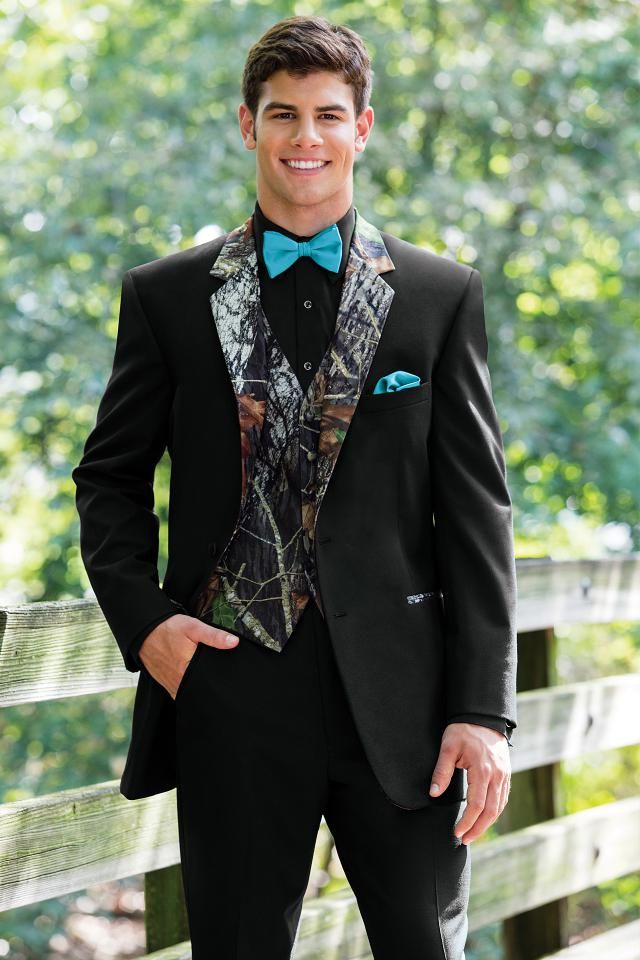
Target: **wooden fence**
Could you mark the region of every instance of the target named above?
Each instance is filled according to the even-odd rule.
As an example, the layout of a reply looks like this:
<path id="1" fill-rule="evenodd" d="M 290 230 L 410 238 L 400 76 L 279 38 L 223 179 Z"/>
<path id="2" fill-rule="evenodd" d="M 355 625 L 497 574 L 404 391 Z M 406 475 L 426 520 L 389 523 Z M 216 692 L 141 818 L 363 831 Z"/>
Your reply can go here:
<path id="1" fill-rule="evenodd" d="M 510 801 L 496 825 L 499 837 L 472 845 L 472 883 L 469 912 L 469 931 L 501 920 L 508 960 L 602 960 L 640 960 L 640 919 L 567 947 L 566 896 L 640 870 L 640 795 L 565 815 L 560 814 L 557 785 L 561 761 L 640 742 L 640 674 L 615 675 L 564 685 L 555 683 L 556 645 L 553 625 L 640 620 L 640 554 L 622 558 L 576 561 L 518 560 L 518 725 L 511 754 L 513 774 Z M 190 953 L 181 881 L 174 791 L 135 801 L 124 799 L 115 780 L 0 805 L 0 912 L 83 889 L 94 883 L 145 874 L 146 955 L 158 960 L 188 960 Z M 138 676 L 125 670 L 115 643 L 95 600 L 32 603 L 0 609 L 0 707 L 81 695 L 134 686 Z M 294 960 L 363 960 L 372 956 L 354 895 L 349 889 L 304 901 Z M 325 846 L 331 838 L 323 819 L 317 842 Z"/>

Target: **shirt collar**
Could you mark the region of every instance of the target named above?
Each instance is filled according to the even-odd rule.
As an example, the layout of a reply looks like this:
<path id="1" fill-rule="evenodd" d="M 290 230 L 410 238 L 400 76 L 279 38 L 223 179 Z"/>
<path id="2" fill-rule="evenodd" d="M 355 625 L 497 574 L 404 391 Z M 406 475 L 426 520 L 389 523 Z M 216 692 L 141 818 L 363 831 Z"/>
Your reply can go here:
<path id="1" fill-rule="evenodd" d="M 264 230 L 275 230 L 280 232 L 292 239 L 300 242 L 311 239 L 311 236 L 297 235 L 269 219 L 262 211 L 256 199 L 253 216 L 253 228 L 258 262 L 264 267 L 264 261 L 262 255 L 262 242 Z M 336 223 L 342 239 L 342 256 L 339 271 L 335 274 L 330 271 L 324 270 L 327 280 L 335 284 L 342 280 L 348 259 L 350 246 L 355 223 L 355 210 L 352 202 L 347 211 Z M 272 279 L 277 281 L 284 273 Z"/>

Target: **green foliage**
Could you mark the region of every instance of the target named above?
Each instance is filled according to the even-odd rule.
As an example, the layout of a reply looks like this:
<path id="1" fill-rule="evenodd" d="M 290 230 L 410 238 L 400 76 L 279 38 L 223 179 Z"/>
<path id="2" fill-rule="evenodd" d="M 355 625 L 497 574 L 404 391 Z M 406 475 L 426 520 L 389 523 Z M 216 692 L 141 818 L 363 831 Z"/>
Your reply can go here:
<path id="1" fill-rule="evenodd" d="M 125 689 L 106 693 L 50 701 L 45 703 L 29 703 L 1 709 L 2 753 L 0 759 L 0 804 L 114 779 L 122 774 L 130 733 L 130 721 L 134 691 Z"/>

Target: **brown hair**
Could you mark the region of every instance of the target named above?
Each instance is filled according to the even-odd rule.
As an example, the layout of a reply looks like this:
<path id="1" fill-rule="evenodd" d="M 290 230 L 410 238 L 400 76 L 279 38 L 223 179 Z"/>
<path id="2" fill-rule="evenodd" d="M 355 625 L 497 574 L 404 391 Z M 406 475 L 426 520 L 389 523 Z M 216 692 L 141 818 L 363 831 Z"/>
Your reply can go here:
<path id="1" fill-rule="evenodd" d="M 352 87 L 356 119 L 369 104 L 373 73 L 369 57 L 361 37 L 349 27 L 335 24 L 320 16 L 294 16 L 275 23 L 249 50 L 242 77 L 242 93 L 244 102 L 254 118 L 254 130 L 262 83 L 278 70 L 283 69 L 293 76 L 300 77 L 319 70 L 335 72 Z"/>

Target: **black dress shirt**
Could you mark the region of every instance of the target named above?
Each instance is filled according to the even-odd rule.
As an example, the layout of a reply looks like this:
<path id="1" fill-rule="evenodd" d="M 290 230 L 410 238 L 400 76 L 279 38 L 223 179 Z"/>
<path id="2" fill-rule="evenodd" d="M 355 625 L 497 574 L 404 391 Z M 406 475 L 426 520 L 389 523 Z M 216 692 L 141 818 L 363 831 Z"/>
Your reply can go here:
<path id="1" fill-rule="evenodd" d="M 261 254 L 264 230 L 275 230 L 299 242 L 311 240 L 311 236 L 297 235 L 267 218 L 256 201 L 254 211 L 254 231 L 260 288 L 261 303 L 269 324 L 281 348 L 297 377 L 302 389 L 306 392 L 325 354 L 333 335 L 355 221 L 354 203 L 336 223 L 342 239 L 342 257 L 338 273 L 333 273 L 318 265 L 311 257 L 301 256 L 288 268 L 271 279 Z M 453 715 L 446 722 L 470 722 L 493 728 L 504 734 L 510 744 L 511 724 L 503 717 L 470 713 Z M 138 652 L 144 638 L 158 623 L 167 618 L 166 614 L 155 623 L 146 626 L 143 634 L 136 638 L 131 648 L 135 660 L 140 663 Z"/>

